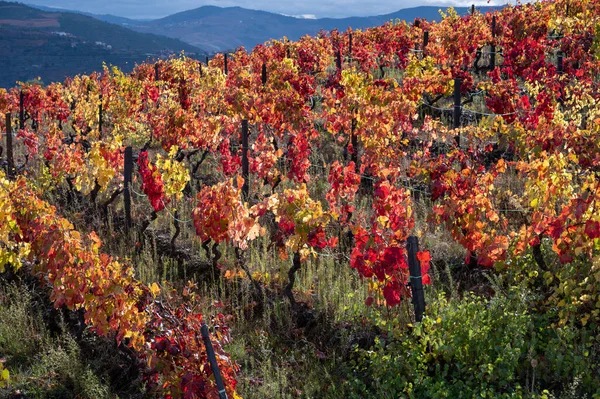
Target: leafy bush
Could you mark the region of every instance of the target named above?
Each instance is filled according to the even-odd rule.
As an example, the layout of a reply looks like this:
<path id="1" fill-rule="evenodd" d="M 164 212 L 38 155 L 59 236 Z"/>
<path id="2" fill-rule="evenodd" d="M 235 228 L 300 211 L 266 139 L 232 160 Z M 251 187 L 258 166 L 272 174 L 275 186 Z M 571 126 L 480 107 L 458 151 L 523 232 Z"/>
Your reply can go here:
<path id="1" fill-rule="evenodd" d="M 350 397 L 468 398 L 499 398 L 548 397 L 600 397 L 600 355 L 596 336 L 591 328 L 575 328 L 573 324 L 549 329 L 557 315 L 550 312 L 538 314 L 530 312 L 528 292 L 520 288 L 511 288 L 504 294 L 499 293 L 489 300 L 470 294 L 460 300 L 448 300 L 441 294 L 428 309 L 428 317 L 413 327 L 411 335 L 394 338 L 380 338 L 372 351 L 358 351 L 358 356 L 352 365 L 352 377 L 345 382 L 346 395 Z"/>

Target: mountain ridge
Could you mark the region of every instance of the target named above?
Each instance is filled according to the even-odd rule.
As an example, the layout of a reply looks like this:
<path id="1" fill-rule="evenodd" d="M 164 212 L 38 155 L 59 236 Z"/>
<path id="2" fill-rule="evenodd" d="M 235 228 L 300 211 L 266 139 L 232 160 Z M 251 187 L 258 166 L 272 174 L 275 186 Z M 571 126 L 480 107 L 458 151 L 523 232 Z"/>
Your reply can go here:
<path id="1" fill-rule="evenodd" d="M 391 13 L 364 17 L 324 18 L 299 18 L 267 11 L 250 9 L 237 6 L 225 7 L 207 5 L 175 13 L 161 18 L 145 21 L 113 16 L 96 15 L 95 18 L 109 18 L 127 28 L 145 33 L 154 33 L 181 40 L 192 45 L 214 53 L 232 50 L 242 46 L 249 50 L 255 46 L 272 39 L 280 39 L 285 36 L 291 40 L 296 40 L 305 35 L 315 35 L 322 29 L 327 31 L 335 29 L 346 30 L 349 26 L 357 30 L 381 25 L 389 21 L 398 19 L 410 22 L 417 18 L 432 20 L 440 20 L 439 10 L 449 8 L 444 6 L 421 6 L 401 9 Z M 471 7 L 454 7 L 459 14 L 464 15 L 471 11 Z M 505 6 L 487 6 L 478 8 L 479 11 L 491 11 Z M 118 19 L 124 19 L 121 24 Z"/>
<path id="2" fill-rule="evenodd" d="M 161 58 L 184 51 L 189 54 L 205 55 L 204 51 L 194 46 L 176 39 L 133 31 L 117 24 L 112 24 L 81 14 L 66 12 L 45 11 L 19 3 L 0 1 L 0 71 L 0 87 L 9 87 L 14 85 L 16 81 L 27 81 L 40 77 L 44 82 L 61 81 L 68 76 L 102 70 L 103 63 L 115 65 L 125 70 L 131 69 L 134 64 L 143 62 L 150 58 Z"/>

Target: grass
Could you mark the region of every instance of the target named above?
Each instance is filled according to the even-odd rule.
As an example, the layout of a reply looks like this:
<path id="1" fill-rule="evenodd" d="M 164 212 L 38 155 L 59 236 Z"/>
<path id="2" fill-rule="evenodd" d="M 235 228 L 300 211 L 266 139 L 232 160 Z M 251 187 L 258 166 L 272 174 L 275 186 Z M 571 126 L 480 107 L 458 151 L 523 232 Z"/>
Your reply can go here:
<path id="1" fill-rule="evenodd" d="M 88 398 L 92 399 L 115 398 L 143 398 L 142 386 L 139 379 L 132 378 L 137 372 L 131 373 L 123 368 L 126 364 L 122 355 L 112 341 L 99 338 L 88 332 L 78 341 L 69 331 L 68 322 L 60 312 L 53 312 L 47 308 L 48 299 L 40 295 L 39 291 L 25 285 L 0 281 L 0 360 L 11 373 L 9 384 L 5 389 L 0 388 L 0 398 Z M 49 327 L 56 323 L 55 329 Z M 51 315 L 58 315 L 54 319 Z"/>

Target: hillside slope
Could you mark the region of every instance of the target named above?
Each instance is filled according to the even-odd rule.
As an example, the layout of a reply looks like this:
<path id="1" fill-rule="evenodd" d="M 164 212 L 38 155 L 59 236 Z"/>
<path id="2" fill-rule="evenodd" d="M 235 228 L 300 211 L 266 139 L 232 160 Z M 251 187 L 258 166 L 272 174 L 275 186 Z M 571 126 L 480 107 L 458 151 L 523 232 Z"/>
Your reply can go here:
<path id="1" fill-rule="evenodd" d="M 39 77 L 45 82 L 63 80 L 67 76 L 101 70 L 103 62 L 128 70 L 135 64 L 150 58 L 163 57 L 183 51 L 191 55 L 204 55 L 203 51 L 179 40 L 150 34 L 137 32 L 84 15 L 67 12 L 48 12 L 21 4 L 0 1 L 0 70 L 0 87 L 9 87 L 14 85 L 16 81 L 26 81 Z"/>
<path id="2" fill-rule="evenodd" d="M 296 40 L 305 35 L 316 35 L 321 29 L 328 30 L 336 29 L 345 30 L 349 27 L 357 29 L 377 26 L 396 19 L 412 22 L 416 18 L 422 18 L 430 20 L 440 20 L 439 9 L 445 7 L 431 6 L 425 6 L 400 10 L 390 14 L 368 17 L 354 17 L 339 19 L 330 18 L 314 19 L 302 19 L 263 11 L 251 10 L 239 7 L 230 7 L 224 8 L 213 6 L 205 6 L 199 8 L 171 15 L 164 18 L 148 22 L 140 22 L 130 28 L 143 32 L 151 32 L 179 39 L 198 47 L 215 52 L 234 49 L 240 46 L 250 49 L 259 44 L 271 39 L 280 39 L 285 36 L 292 40 Z M 459 7 L 455 9 L 460 14 L 466 14 L 471 8 Z M 482 11 L 492 10 L 492 7 L 482 7 Z"/>

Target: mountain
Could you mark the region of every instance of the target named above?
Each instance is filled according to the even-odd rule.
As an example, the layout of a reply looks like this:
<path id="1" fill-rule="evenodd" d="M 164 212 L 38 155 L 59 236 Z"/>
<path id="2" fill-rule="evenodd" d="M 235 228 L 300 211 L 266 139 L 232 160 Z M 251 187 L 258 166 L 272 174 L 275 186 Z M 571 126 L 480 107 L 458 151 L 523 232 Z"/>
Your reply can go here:
<path id="1" fill-rule="evenodd" d="M 127 21 L 129 28 L 142 32 L 150 32 L 176 38 L 198 47 L 214 52 L 229 50 L 242 46 L 249 50 L 258 44 L 271 39 L 279 39 L 285 36 L 292 40 L 296 40 L 305 35 L 316 35 L 321 29 L 328 30 L 336 29 L 345 30 L 349 27 L 357 29 L 377 26 L 396 19 L 412 22 L 416 18 L 422 18 L 430 20 L 440 20 L 439 9 L 444 7 L 426 6 L 404 9 L 389 14 L 369 17 L 354 17 L 338 19 L 331 18 L 313 19 L 304 19 L 267 12 L 234 7 L 203 6 L 195 9 L 174 14 L 161 19 L 145 22 Z M 458 7 L 457 12 L 462 15 L 470 12 L 470 8 Z M 493 7 L 483 7 L 481 11 L 493 10 Z"/>
<path id="2" fill-rule="evenodd" d="M 77 10 L 65 9 L 40 5 L 30 4 L 25 5 L 42 10 L 46 11 L 55 12 L 66 12 L 80 14 L 92 17 L 100 20 L 106 22 L 119 25 L 125 26 L 138 25 L 138 24 L 151 21 L 152 20 L 146 19 L 132 19 L 124 17 L 114 15 L 110 14 L 96 14 Z"/>
<path id="3" fill-rule="evenodd" d="M 194 46 L 173 38 L 162 37 L 154 34 L 136 32 L 119 25 L 105 22 L 93 17 L 71 12 L 49 12 L 17 3 L 0 1 L 0 87 L 11 87 L 18 81 L 26 81 L 40 77 L 43 82 L 62 81 L 67 76 L 101 70 L 103 62 L 118 66 L 125 70 L 130 70 L 136 63 L 140 63 L 150 58 L 164 57 L 182 51 L 192 55 L 205 55 L 204 51 Z"/>

